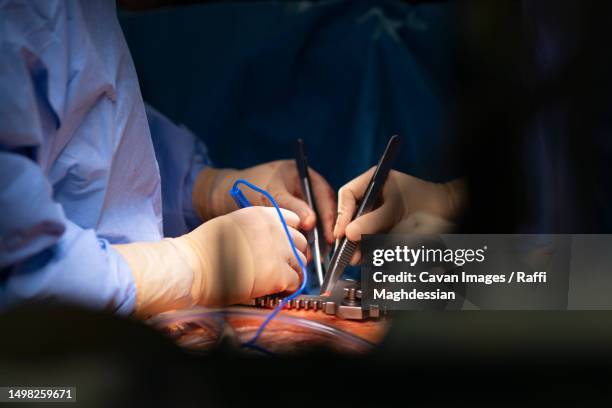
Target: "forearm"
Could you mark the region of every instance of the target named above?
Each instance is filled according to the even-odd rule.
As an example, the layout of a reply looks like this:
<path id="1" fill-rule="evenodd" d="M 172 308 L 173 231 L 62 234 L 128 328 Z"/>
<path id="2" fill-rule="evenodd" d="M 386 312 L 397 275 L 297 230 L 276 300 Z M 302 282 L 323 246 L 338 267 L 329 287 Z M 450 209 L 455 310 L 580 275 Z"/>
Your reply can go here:
<path id="1" fill-rule="evenodd" d="M 252 270 L 252 260 L 247 250 L 240 250 L 248 247 L 248 242 L 241 231 L 229 217 L 218 217 L 203 224 L 188 234 L 175 238 L 168 238 L 154 242 L 138 242 L 113 246 L 129 266 L 136 286 L 135 314 L 144 318 L 167 310 L 191 307 L 198 304 L 207 306 L 231 304 L 248 299 L 251 292 L 253 279 Z"/>
<path id="2" fill-rule="evenodd" d="M 135 288 L 128 266 L 116 252 L 112 251 L 107 241 L 97 236 L 94 230 L 84 229 L 67 219 L 61 205 L 54 201 L 51 187 L 43 171 L 34 161 L 17 154 L 0 152 L 0 207 L 2 211 L 2 221 L 0 225 L 0 235 L 6 245 L 0 245 L 0 307 L 6 307 L 20 303 L 33 301 L 70 303 L 98 310 L 109 310 L 124 314 L 130 314 L 134 306 Z"/>
<path id="3" fill-rule="evenodd" d="M 195 305 L 198 301 L 197 291 L 195 297 L 192 289 L 194 281 L 194 273 L 196 269 L 190 256 L 182 251 L 173 239 L 165 239 L 157 242 L 137 243 L 114 245 L 113 249 L 122 257 L 129 266 L 136 288 L 135 315 L 144 318 L 167 310 L 185 308 Z"/>
<path id="4" fill-rule="evenodd" d="M 107 242 L 98 238 L 93 230 L 84 230 L 72 224 L 66 230 L 58 242 L 46 249 L 6 269 L 9 273 L 0 286 L 0 306 L 5 307 L 22 303 L 37 302 L 53 302 L 71 304 L 96 310 L 104 310 L 125 315 L 132 314 L 135 304 L 136 290 L 129 266 L 118 253 L 113 250 Z"/>

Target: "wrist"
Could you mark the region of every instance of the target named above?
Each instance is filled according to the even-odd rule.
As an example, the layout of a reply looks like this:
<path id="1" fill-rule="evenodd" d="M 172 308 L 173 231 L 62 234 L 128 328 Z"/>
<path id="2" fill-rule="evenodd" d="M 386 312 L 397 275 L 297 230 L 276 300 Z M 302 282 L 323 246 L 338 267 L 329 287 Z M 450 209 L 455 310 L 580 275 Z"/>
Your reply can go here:
<path id="1" fill-rule="evenodd" d="M 191 306 L 195 303 L 190 292 L 193 279 L 193 272 L 186 257 L 182 253 L 178 252 L 173 239 L 165 239 L 160 241 L 113 245 L 113 249 L 117 251 L 129 267 L 136 289 L 136 302 L 134 314 L 139 317 L 143 318 L 172 309 L 183 308 Z"/>
<path id="2" fill-rule="evenodd" d="M 232 182 L 236 177 L 233 176 L 239 171 L 232 169 L 220 169 L 209 167 L 201 171 L 196 178 L 192 194 L 192 204 L 194 209 L 202 221 L 206 221 L 231 211 L 232 202 L 228 195 Z"/>
<path id="3" fill-rule="evenodd" d="M 464 211 L 467 204 L 465 183 L 461 178 L 450 182 L 444 183 L 441 185 L 444 192 L 445 200 L 444 218 L 451 220 L 455 219 Z"/>
<path id="4" fill-rule="evenodd" d="M 193 300 L 193 304 L 207 304 L 207 300 L 210 296 L 209 290 L 211 286 L 207 279 L 210 273 L 214 271 L 215 267 L 213 254 L 209 253 L 210 247 L 202 245 L 201 241 L 206 240 L 210 242 L 210 236 L 206 223 L 197 228 L 198 237 L 194 237 L 191 233 L 172 239 L 172 243 L 189 269 L 192 276 L 190 290 L 190 296 Z"/>

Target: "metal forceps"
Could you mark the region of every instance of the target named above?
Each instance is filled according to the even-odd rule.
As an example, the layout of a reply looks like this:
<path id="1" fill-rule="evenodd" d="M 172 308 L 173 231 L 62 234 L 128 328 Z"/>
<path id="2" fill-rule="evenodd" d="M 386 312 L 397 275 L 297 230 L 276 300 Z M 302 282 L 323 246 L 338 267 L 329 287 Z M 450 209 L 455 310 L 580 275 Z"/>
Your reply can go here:
<path id="1" fill-rule="evenodd" d="M 308 163 L 303 140 L 301 138 L 296 141 L 296 155 L 295 159 L 301 184 L 303 194 L 309 207 L 315 212 L 316 218 L 316 224 L 312 231 L 306 236 L 313 255 L 313 259 L 319 284 L 322 285 L 327 267 L 329 264 L 329 258 L 327 255 L 329 251 L 327 244 L 323 238 L 323 229 L 321 219 L 318 214 L 316 202 L 308 169 Z"/>
<path id="2" fill-rule="evenodd" d="M 390 139 L 376 167 L 372 177 L 368 185 L 363 198 L 355 214 L 352 215 L 352 220 L 361 216 L 373 210 L 378 203 L 382 189 L 398 154 L 400 146 L 400 137 L 394 134 Z M 344 237 L 336 248 L 330 262 L 330 267 L 321 286 L 320 296 L 330 296 L 333 292 L 336 285 L 350 261 L 357 246 L 357 244 Z"/>

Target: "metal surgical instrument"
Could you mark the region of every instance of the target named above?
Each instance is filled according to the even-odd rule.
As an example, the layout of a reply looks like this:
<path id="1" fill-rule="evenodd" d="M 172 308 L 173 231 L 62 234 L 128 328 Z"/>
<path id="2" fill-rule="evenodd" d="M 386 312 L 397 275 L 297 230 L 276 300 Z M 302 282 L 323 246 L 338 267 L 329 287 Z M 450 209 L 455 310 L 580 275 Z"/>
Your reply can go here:
<path id="1" fill-rule="evenodd" d="M 311 209 L 316 213 L 316 225 L 308 235 L 308 239 L 313 255 L 313 259 L 316 270 L 319 285 L 323 285 L 323 278 L 325 273 L 325 269 L 323 255 L 326 243 L 322 240 L 323 234 L 322 222 L 317 212 L 316 200 L 313 192 L 312 185 L 308 169 L 308 163 L 303 140 L 299 137 L 296 144 L 297 150 L 295 159 L 303 193 L 307 203 Z"/>
<path id="2" fill-rule="evenodd" d="M 387 178 L 399 151 L 400 143 L 400 137 L 394 134 L 390 139 L 376 167 L 357 212 L 353 215 L 352 219 L 357 218 L 371 211 L 377 204 L 383 186 Z M 320 296 L 329 296 L 332 294 L 334 287 L 342 275 L 346 267 L 350 261 L 357 246 L 357 244 L 348 240 L 346 235 L 335 250 L 330 263 L 330 268 L 327 272 L 320 291 Z"/>

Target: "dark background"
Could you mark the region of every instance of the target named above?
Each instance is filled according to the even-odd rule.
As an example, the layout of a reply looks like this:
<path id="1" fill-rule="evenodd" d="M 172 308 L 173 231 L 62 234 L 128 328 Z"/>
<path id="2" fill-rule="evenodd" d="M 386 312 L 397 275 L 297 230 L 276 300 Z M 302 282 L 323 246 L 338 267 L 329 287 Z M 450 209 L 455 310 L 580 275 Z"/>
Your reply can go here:
<path id="1" fill-rule="evenodd" d="M 144 99 L 176 122 L 184 124 L 207 143 L 212 160 L 219 166 L 243 168 L 266 161 L 293 157 L 295 139 L 300 137 L 305 141 L 310 164 L 337 188 L 375 164 L 391 134 L 400 134 L 405 140 L 397 168 L 430 180 L 447 180 L 456 176 L 448 166 L 447 117 L 452 108 L 453 74 L 452 56 L 455 41 L 452 37 L 453 6 L 446 3 L 418 4 L 396 1 L 358 1 L 286 2 L 267 1 L 217 2 L 122 13 L 120 20 L 136 66 Z"/>
<path id="2" fill-rule="evenodd" d="M 447 181 L 461 176 L 468 181 L 469 211 L 459 223 L 461 232 L 496 233 L 604 233 L 612 232 L 612 140 L 612 99 L 610 39 L 610 4 L 596 1 L 426 1 L 301 1 L 188 1 L 189 5 L 142 10 L 140 6 L 121 10 L 120 20 L 138 72 L 143 98 L 178 123 L 184 124 L 206 142 L 215 165 L 242 168 L 270 160 L 293 157 L 295 138 L 305 139 L 310 162 L 336 189 L 374 164 L 391 134 L 401 134 L 404 144 L 395 168 L 430 181 Z"/>

